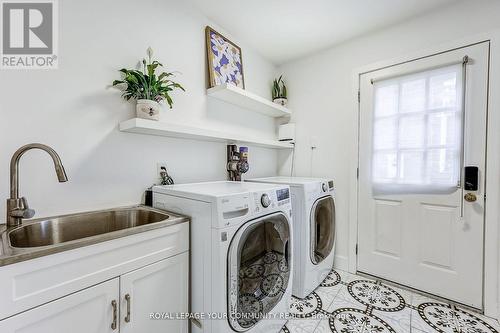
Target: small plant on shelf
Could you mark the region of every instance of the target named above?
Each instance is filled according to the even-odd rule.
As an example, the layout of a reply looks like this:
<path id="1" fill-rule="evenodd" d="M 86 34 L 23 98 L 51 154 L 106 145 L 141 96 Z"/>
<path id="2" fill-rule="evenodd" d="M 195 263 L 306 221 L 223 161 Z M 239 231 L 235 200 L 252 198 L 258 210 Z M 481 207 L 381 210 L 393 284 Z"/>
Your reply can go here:
<path id="1" fill-rule="evenodd" d="M 282 77 L 282 74 L 278 79 L 274 79 L 273 83 L 272 94 L 273 102 L 274 102 L 283 106 L 287 106 L 287 89 L 284 81 Z"/>
<path id="2" fill-rule="evenodd" d="M 122 97 L 127 100 L 133 99 L 137 100 L 137 117 L 155 120 L 159 120 L 160 103 L 166 101 L 171 109 L 174 102 L 169 94 L 177 89 L 184 91 L 186 90 L 179 84 L 169 79 L 174 76 L 174 72 L 169 72 L 155 73 L 159 68 L 164 66 L 159 62 L 152 59 L 153 51 L 150 47 L 147 50 L 148 59 L 142 59 L 142 70 L 121 68 L 120 71 L 124 76 L 122 80 L 114 80 L 112 85 L 120 88 L 123 92 Z"/>

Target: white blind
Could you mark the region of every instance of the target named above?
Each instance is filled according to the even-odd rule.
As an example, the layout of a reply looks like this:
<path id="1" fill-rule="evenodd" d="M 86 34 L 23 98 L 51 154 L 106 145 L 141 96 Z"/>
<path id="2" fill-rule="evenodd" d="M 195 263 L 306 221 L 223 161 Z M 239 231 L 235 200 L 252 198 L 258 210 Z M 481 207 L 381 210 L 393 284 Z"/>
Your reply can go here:
<path id="1" fill-rule="evenodd" d="M 374 83 L 374 110 L 373 133 L 372 178 L 375 190 L 402 192 L 448 190 L 457 186 L 460 177 L 462 124 L 462 66 L 458 64 L 437 69 L 430 70 L 378 81 Z"/>

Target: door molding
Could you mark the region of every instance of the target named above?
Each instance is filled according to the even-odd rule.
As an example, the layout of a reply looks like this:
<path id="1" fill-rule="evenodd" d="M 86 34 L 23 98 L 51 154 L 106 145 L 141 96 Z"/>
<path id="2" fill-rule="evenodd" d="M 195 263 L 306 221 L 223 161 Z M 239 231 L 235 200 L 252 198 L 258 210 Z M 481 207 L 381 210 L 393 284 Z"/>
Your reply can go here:
<path id="1" fill-rule="evenodd" d="M 500 91 L 500 30 L 486 33 L 443 44 L 408 55 L 374 63 L 361 67 L 353 71 L 353 88 L 352 99 L 353 111 L 356 115 L 354 124 L 352 124 L 355 135 L 353 139 L 358 147 L 351 158 L 351 168 L 349 204 L 348 268 L 348 272 L 355 273 L 357 269 L 357 255 L 356 250 L 358 239 L 358 185 L 357 172 L 359 164 L 359 117 L 360 107 L 358 94 L 360 87 L 360 76 L 366 73 L 398 65 L 481 43 L 489 43 L 489 79 L 487 111 L 487 128 L 486 139 L 487 143 L 486 158 L 486 190 L 487 194 L 485 206 L 484 245 L 484 265 L 483 310 L 486 315 L 500 320 L 500 309 L 499 305 L 500 291 L 498 281 L 500 277 L 500 267 L 499 244 L 500 229 L 497 224 L 500 219 L 500 172 L 499 168 L 500 162 L 500 152 L 497 148 L 500 144 L 500 94 L 492 95 L 491 91 Z"/>

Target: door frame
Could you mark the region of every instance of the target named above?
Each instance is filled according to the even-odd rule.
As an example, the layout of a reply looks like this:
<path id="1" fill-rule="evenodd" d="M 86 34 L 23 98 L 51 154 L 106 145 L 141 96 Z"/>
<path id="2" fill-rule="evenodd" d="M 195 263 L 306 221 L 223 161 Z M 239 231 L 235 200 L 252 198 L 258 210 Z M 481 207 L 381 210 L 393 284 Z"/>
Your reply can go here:
<path id="1" fill-rule="evenodd" d="M 483 303 L 484 314 L 500 320 L 500 309 L 499 305 L 500 293 L 500 287 L 498 283 L 500 276 L 500 258 L 498 254 L 500 247 L 500 228 L 497 224 L 500 218 L 500 171 L 498 167 L 500 163 L 500 152 L 496 149 L 500 144 L 500 94 L 491 96 L 491 91 L 500 91 L 500 30 L 490 32 L 443 44 L 404 56 L 374 63 L 361 67 L 353 71 L 353 111 L 355 115 L 355 121 L 352 125 L 355 135 L 354 139 L 357 147 L 351 158 L 351 169 L 349 203 L 349 213 L 348 260 L 346 269 L 351 273 L 355 273 L 357 269 L 358 217 L 358 180 L 357 176 L 359 163 L 359 118 L 360 106 L 359 102 L 360 76 L 363 74 L 413 61 L 481 43 L 489 42 L 489 78 L 487 104 L 486 162 L 485 179 L 487 195 L 485 205 L 484 237 Z"/>

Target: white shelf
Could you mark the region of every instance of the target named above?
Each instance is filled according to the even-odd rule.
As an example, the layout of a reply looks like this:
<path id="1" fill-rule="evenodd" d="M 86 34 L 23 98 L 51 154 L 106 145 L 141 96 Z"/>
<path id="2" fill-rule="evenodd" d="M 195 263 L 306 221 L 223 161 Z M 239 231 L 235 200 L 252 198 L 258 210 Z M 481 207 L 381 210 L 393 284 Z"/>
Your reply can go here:
<path id="1" fill-rule="evenodd" d="M 290 116 L 291 112 L 289 109 L 252 93 L 228 83 L 207 89 L 207 95 L 220 100 L 269 116 L 274 117 Z"/>
<path id="2" fill-rule="evenodd" d="M 119 127 L 120 131 L 133 133 L 155 135 L 160 136 L 217 142 L 234 143 L 245 144 L 276 149 L 293 149 L 292 144 L 275 140 L 265 139 L 250 138 L 239 135 L 221 132 L 213 130 L 162 122 L 138 118 L 134 118 L 120 123 Z"/>

